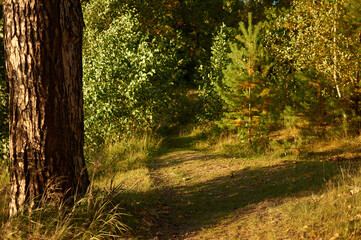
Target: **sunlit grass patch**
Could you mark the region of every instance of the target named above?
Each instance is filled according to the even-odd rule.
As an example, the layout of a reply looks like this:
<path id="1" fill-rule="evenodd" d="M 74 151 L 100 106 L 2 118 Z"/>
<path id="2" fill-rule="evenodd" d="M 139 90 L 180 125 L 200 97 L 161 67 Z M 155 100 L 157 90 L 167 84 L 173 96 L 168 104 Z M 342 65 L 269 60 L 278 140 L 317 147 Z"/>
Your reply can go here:
<path id="1" fill-rule="evenodd" d="M 293 237 L 293 239 L 301 238 L 312 239 L 310 238 L 337 239 L 359 239 L 361 236 L 361 197 L 360 191 L 361 183 L 361 178 L 359 173 L 355 176 L 352 172 L 341 170 L 340 178 L 334 182 L 328 182 L 327 187 L 324 191 L 306 197 L 286 199 L 285 203 L 278 206 L 269 208 L 264 215 L 262 221 L 251 221 L 249 225 L 263 226 L 262 230 L 257 232 L 259 233 L 254 235 L 258 237 L 264 236 L 273 237 L 270 239 L 276 239 L 279 237 Z"/>
<path id="2" fill-rule="evenodd" d="M 350 154 L 357 153 L 361 152 L 361 137 L 356 137 L 358 138 L 341 138 L 325 139 L 317 141 L 312 142 L 312 144 L 309 144 L 305 145 L 305 151 L 309 153 L 309 154 L 320 155 L 324 152 L 324 155 L 329 155 L 346 154 L 344 155 Z"/>
<path id="3" fill-rule="evenodd" d="M 276 198 L 263 201 L 249 205 L 234 211 L 216 224 L 207 227 L 195 234 L 193 239 L 299 239 L 361 239 L 361 176 L 359 170 L 346 169 L 340 169 L 340 175 L 324 184 L 327 186 L 321 191 L 310 194 L 292 195 L 288 197 Z"/>
<path id="4" fill-rule="evenodd" d="M 312 238 L 326 236 L 328 240 L 335 236 L 343 236 L 337 232 L 346 230 L 332 231 L 328 228 L 324 230 L 321 223 L 319 232 L 311 231 L 305 235 L 302 227 L 315 230 L 322 221 L 327 225 L 327 218 L 338 219 L 337 208 L 345 212 L 351 205 L 332 208 L 336 215 L 319 215 L 324 213 L 329 203 L 315 200 L 330 191 L 336 186 L 343 186 L 345 171 L 350 179 L 356 177 L 360 164 L 358 154 L 361 150 L 359 139 L 351 138 L 314 138 L 303 141 L 299 144 L 292 139 L 279 141 L 271 139 L 267 149 L 257 151 L 245 143 L 240 142 L 236 135 L 226 134 L 216 137 L 207 138 L 207 133 L 195 131 L 182 134 L 176 148 L 168 152 L 152 164 L 156 167 L 151 172 L 162 179 L 161 184 L 166 185 L 166 189 L 173 189 L 172 195 L 180 197 L 168 197 L 169 205 L 178 210 L 173 214 L 173 220 L 178 225 L 183 225 L 191 231 L 188 238 L 199 239 L 288 239 Z M 334 226 L 343 225 L 337 219 Z M 313 214 L 314 218 L 310 218 L 308 214 Z M 304 213 L 297 213 L 296 208 Z M 325 231 L 331 233 L 325 236 Z M 288 221 L 294 221 L 291 225 Z"/>
<path id="5" fill-rule="evenodd" d="M 231 199 L 242 201 L 249 201 L 249 205 L 245 205 L 225 215 L 217 222 L 212 223 L 195 234 L 192 239 L 361 239 L 361 186 L 360 159 L 361 146 L 359 138 L 338 138 L 336 139 L 319 139 L 303 145 L 301 151 L 285 155 L 279 154 L 282 149 L 247 159 L 236 159 L 242 167 L 232 175 L 230 180 L 216 180 L 208 190 L 214 196 L 224 188 L 228 188 L 227 192 L 231 193 L 228 198 L 224 198 L 223 208 L 218 209 L 215 203 L 213 211 L 227 213 L 227 203 L 231 206 L 237 206 Z M 238 191 L 230 183 L 235 182 L 247 184 Z M 204 207 L 208 211 L 212 211 L 212 203 L 203 206 L 199 203 L 197 207 Z M 228 168 L 233 165 L 227 164 Z M 196 198 L 196 193 L 192 199 Z"/>
<path id="6" fill-rule="evenodd" d="M 115 175 L 120 172 L 125 172 L 137 169 L 146 167 L 146 162 L 150 154 L 152 154 L 159 146 L 161 140 L 153 137 L 146 136 L 140 137 L 135 137 L 124 139 L 118 142 L 115 142 L 104 145 L 102 149 L 98 153 L 87 156 L 87 160 L 90 172 L 96 171 L 96 177 L 111 178 Z"/>
<path id="7" fill-rule="evenodd" d="M 218 137 L 214 137 L 208 136 L 204 138 L 204 141 L 200 141 L 195 143 L 194 148 L 198 150 L 206 151 L 210 152 L 214 154 L 218 154 L 228 156 L 246 158 L 252 158 L 264 153 L 264 151 L 261 151 L 247 142 L 241 142 L 237 134 L 229 133 L 222 133 Z"/>
<path id="8" fill-rule="evenodd" d="M 102 176 L 95 180 L 95 186 L 102 187 L 102 186 L 106 186 L 112 183 L 116 185 L 120 185 L 126 190 L 141 192 L 145 193 L 151 189 L 154 183 L 150 176 L 150 173 L 148 168 L 143 167 L 134 170 L 130 170 L 126 172 L 122 172 L 114 173 L 113 177 L 110 174 L 105 176 Z"/>

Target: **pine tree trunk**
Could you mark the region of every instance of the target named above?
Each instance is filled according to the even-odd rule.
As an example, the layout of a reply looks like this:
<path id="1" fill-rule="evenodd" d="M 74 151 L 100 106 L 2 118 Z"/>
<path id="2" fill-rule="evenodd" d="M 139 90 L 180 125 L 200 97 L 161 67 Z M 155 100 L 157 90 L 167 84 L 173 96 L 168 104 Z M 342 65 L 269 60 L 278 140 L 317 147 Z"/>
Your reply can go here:
<path id="1" fill-rule="evenodd" d="M 6 76 L 9 82 L 10 92 L 10 176 L 11 185 L 10 196 L 10 216 L 14 215 L 28 201 L 31 206 L 35 204 L 34 198 L 41 196 L 51 200 L 70 200 L 73 195 L 86 192 L 89 182 L 83 152 L 84 130 L 83 119 L 82 78 L 82 57 L 81 53 L 83 25 L 80 0 L 4 0 L 4 36 L 6 63 Z"/>

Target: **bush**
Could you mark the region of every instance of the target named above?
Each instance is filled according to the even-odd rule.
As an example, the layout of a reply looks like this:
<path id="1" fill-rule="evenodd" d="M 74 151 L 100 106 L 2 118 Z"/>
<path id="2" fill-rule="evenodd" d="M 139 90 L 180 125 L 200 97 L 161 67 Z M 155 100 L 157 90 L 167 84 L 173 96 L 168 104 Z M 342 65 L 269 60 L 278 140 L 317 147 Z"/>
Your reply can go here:
<path id="1" fill-rule="evenodd" d="M 84 83 L 85 117 L 86 139 L 87 143 L 94 147 L 105 142 L 107 138 L 115 141 L 121 137 L 128 136 L 139 132 L 144 133 L 174 122 L 179 114 L 178 100 L 181 96 L 181 92 L 177 88 L 177 79 L 183 76 L 179 67 L 182 63 L 177 54 L 177 36 L 173 39 L 157 36 L 152 38 L 142 33 L 139 29 L 140 24 L 136 13 L 125 5 L 120 6 L 113 4 L 114 0 L 95 1 L 86 5 L 84 9 L 84 16 L 87 27 L 85 34 L 84 53 Z M 93 15 L 98 10 L 97 18 Z M 117 11 L 113 12 L 116 5 Z"/>

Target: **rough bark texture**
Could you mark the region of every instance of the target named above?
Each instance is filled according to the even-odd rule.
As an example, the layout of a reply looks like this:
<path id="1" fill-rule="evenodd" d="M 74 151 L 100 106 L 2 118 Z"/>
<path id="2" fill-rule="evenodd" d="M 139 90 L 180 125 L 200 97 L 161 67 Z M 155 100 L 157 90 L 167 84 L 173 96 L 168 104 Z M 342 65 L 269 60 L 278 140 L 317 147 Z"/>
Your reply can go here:
<path id="1" fill-rule="evenodd" d="M 10 215 L 14 215 L 24 203 L 28 201 L 32 204 L 35 197 L 42 196 L 51 199 L 68 199 L 76 194 L 86 191 L 89 183 L 83 152 L 84 131 L 83 120 L 82 80 L 82 59 L 81 50 L 83 25 L 80 0 L 4 0 L 4 37 L 6 60 L 6 74 L 10 88 L 10 176 L 11 186 Z"/>

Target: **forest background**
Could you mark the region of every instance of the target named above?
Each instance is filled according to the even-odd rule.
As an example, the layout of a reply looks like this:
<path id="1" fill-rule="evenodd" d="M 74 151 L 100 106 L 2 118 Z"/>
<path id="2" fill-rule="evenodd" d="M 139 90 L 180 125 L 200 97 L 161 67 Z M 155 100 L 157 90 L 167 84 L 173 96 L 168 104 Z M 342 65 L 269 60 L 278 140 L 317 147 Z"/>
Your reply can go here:
<path id="1" fill-rule="evenodd" d="M 97 1 L 83 1 L 85 29 L 83 50 L 86 145 L 87 153 L 100 151 L 104 143 L 110 143 L 134 136 L 148 134 L 165 134 L 177 127 L 188 124 L 210 125 L 213 131 L 230 131 L 238 134 L 239 140 L 260 148 L 267 148 L 271 132 L 292 125 L 302 128 L 304 136 L 310 130 L 310 134 L 320 136 L 358 134 L 361 126 L 359 65 L 361 33 L 360 26 L 361 10 L 359 1 L 326 0 L 318 1 L 223 1 L 219 0 L 197 1 Z M 1 49 L 1 76 L 0 140 L 3 165 L 7 166 L 8 122 L 7 84 L 4 78 L 4 55 Z"/>
<path id="2" fill-rule="evenodd" d="M 225 134 L 236 136 L 238 149 L 251 149 L 254 153 L 271 152 L 275 146 L 287 149 L 297 149 L 317 139 L 356 136 L 360 135 L 361 123 L 360 55 L 361 51 L 361 3 L 357 0 L 266 0 L 262 1 L 214 0 L 155 0 L 151 1 L 123 0 L 83 0 L 82 4 L 85 24 L 83 50 L 85 125 L 85 150 L 88 166 L 92 164 L 112 146 L 146 136 L 157 138 L 165 138 L 188 126 L 201 126 L 204 137 L 216 139 Z M 0 47 L 0 147 L 1 171 L 7 173 L 8 163 L 8 85 L 4 76 L 4 49 Z M 274 136 L 284 129 L 290 130 L 290 136 L 278 139 Z M 102 162 L 106 167 L 115 162 Z"/>

